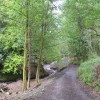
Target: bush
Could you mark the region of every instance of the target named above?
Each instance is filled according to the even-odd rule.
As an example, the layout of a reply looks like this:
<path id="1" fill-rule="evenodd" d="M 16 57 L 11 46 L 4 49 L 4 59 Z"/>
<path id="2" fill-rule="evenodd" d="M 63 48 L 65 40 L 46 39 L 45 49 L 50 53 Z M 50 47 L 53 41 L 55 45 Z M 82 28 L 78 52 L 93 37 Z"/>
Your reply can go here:
<path id="1" fill-rule="evenodd" d="M 88 85 L 94 87 L 95 87 L 100 90 L 100 79 L 98 79 L 99 77 L 97 79 L 97 76 L 100 76 L 98 72 L 100 72 L 99 69 L 100 71 L 100 57 L 94 57 L 96 58 L 92 58 L 87 61 L 86 61 L 82 63 L 81 64 L 78 70 L 78 74 L 80 79 Z"/>
<path id="2" fill-rule="evenodd" d="M 2 71 L 4 73 L 11 73 L 16 74 L 20 73 L 22 68 L 21 69 L 23 62 L 23 57 L 19 55 L 12 53 L 6 58 L 6 59 L 4 63 L 4 67 Z"/>

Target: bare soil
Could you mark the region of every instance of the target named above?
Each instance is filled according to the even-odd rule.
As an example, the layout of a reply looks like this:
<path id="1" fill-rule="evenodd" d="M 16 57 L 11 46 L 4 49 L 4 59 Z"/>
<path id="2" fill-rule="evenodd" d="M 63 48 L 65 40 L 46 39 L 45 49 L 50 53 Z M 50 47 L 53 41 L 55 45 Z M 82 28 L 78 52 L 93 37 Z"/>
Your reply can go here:
<path id="1" fill-rule="evenodd" d="M 7 98 L 8 98 L 12 96 L 14 97 L 17 96 L 18 94 L 22 93 L 22 80 L 19 80 L 15 82 L 6 82 L 6 83 L 0 83 L 0 86 L 1 84 L 7 87 L 8 89 L 7 91 L 3 91 L 3 93 L 0 93 L 0 100 L 8 100 Z M 35 80 L 31 80 L 30 84 L 31 83 L 30 85 L 32 86 L 30 88 L 33 88 L 34 87 L 36 83 L 35 83 Z M 10 100 L 10 99 L 9 100 Z"/>

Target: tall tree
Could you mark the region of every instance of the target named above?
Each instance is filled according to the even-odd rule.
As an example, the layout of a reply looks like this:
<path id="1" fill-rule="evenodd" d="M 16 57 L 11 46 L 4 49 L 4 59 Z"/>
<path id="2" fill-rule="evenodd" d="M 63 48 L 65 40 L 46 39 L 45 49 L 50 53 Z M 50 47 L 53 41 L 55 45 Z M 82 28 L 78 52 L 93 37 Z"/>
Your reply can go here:
<path id="1" fill-rule="evenodd" d="M 31 40 L 32 36 L 31 31 L 29 31 L 28 36 L 28 77 L 27 88 L 31 87 L 30 86 L 31 73 Z"/>
<path id="2" fill-rule="evenodd" d="M 25 36 L 24 49 L 24 60 L 23 73 L 23 90 L 24 92 L 27 88 L 27 72 L 26 74 L 27 70 L 28 58 L 28 37 L 30 36 L 29 33 L 30 33 L 29 30 L 29 4 L 30 4 L 29 0 L 26 0 L 26 29 Z M 29 62 L 29 68 L 30 68 L 30 60 Z M 29 46 L 29 48 L 30 48 L 30 47 Z M 29 69 L 29 70 L 30 70 L 30 69 Z"/>
<path id="3" fill-rule="evenodd" d="M 69 55 L 74 57 L 75 56 L 79 57 L 78 56 L 82 57 L 83 60 L 84 58 L 84 60 L 88 58 L 88 56 L 94 54 L 98 52 L 98 49 L 93 46 L 95 44 L 93 40 L 95 39 L 97 42 L 98 40 L 94 34 L 99 34 L 97 28 L 98 24 L 97 26 L 97 20 L 99 20 L 99 15 L 100 17 L 99 13 L 98 15 L 99 9 L 96 8 L 97 5 L 99 5 L 98 2 L 98 0 L 91 0 L 91 2 L 87 0 L 84 1 L 80 0 L 66 0 L 65 2 L 64 9 L 64 13 L 65 17 L 64 21 L 65 25 L 64 23 L 65 30 L 64 28 L 68 41 L 68 47 Z M 91 37 L 92 34 L 92 39 Z M 67 26 L 67 30 L 66 28 Z M 96 31 L 93 31 L 94 30 Z M 99 48 L 99 45 L 98 46 Z M 72 49 L 73 48 L 75 49 Z"/>

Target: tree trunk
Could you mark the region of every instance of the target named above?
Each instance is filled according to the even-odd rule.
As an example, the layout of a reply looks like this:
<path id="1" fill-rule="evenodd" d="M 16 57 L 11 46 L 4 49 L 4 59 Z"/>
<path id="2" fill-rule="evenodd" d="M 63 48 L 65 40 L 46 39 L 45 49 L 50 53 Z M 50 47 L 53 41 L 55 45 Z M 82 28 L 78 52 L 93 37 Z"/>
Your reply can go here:
<path id="1" fill-rule="evenodd" d="M 42 59 L 42 53 L 43 47 L 44 35 L 44 26 L 42 24 L 42 27 L 41 38 L 40 45 L 39 58 L 37 69 L 36 75 L 36 79 L 37 85 L 40 85 L 40 80 L 39 82 L 40 74 L 40 70 Z"/>
<path id="2" fill-rule="evenodd" d="M 26 77 L 27 77 L 26 73 L 27 67 L 27 32 L 25 33 L 25 37 L 24 50 L 24 59 L 23 72 L 23 90 L 24 92 L 27 88 L 27 81 Z"/>
<path id="3" fill-rule="evenodd" d="M 42 53 L 44 45 L 44 36 L 46 35 L 47 29 L 47 20 L 46 22 L 47 19 L 49 7 L 49 1 L 48 4 L 47 8 L 46 8 L 44 3 L 44 11 L 43 18 L 42 22 L 43 20 L 42 24 L 41 28 L 42 26 L 41 39 L 40 43 L 40 47 L 39 51 L 40 49 L 39 54 L 39 59 L 37 68 L 36 77 L 37 86 L 40 85 L 40 80 L 39 82 L 40 75 L 44 73 L 44 75 L 48 75 L 45 71 L 43 67 L 42 65 L 41 67 L 42 59 L 43 61 L 42 57 L 43 53 Z M 45 1 L 43 0 L 43 4 Z M 41 72 L 40 73 L 40 71 L 41 71 Z"/>
<path id="4" fill-rule="evenodd" d="M 27 72 L 27 68 L 28 54 L 28 39 L 29 25 L 29 19 L 28 21 L 29 17 L 29 13 L 28 10 L 29 4 L 29 0 L 26 0 L 26 29 L 25 36 L 24 49 L 24 59 L 23 72 L 23 86 L 22 90 L 25 91 L 27 88 L 27 75 L 26 70 Z"/>
<path id="5" fill-rule="evenodd" d="M 31 87 L 30 86 L 30 82 L 31 74 L 31 32 L 29 32 L 28 37 L 28 77 L 27 88 Z"/>

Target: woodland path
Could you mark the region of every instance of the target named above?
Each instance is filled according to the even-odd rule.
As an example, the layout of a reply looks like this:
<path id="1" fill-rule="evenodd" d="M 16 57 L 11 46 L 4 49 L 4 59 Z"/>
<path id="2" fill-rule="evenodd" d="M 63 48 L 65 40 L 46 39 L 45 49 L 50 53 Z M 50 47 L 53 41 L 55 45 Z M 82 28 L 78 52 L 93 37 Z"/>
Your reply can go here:
<path id="1" fill-rule="evenodd" d="M 23 100 L 95 100 L 93 99 L 85 92 L 83 90 L 80 86 L 77 78 L 77 71 L 78 67 L 75 65 L 70 66 L 72 67 L 67 68 L 59 73 L 56 77 L 56 78 L 53 83 L 46 88 L 43 92 L 43 93 L 38 95 L 38 96 L 25 99 Z"/>

